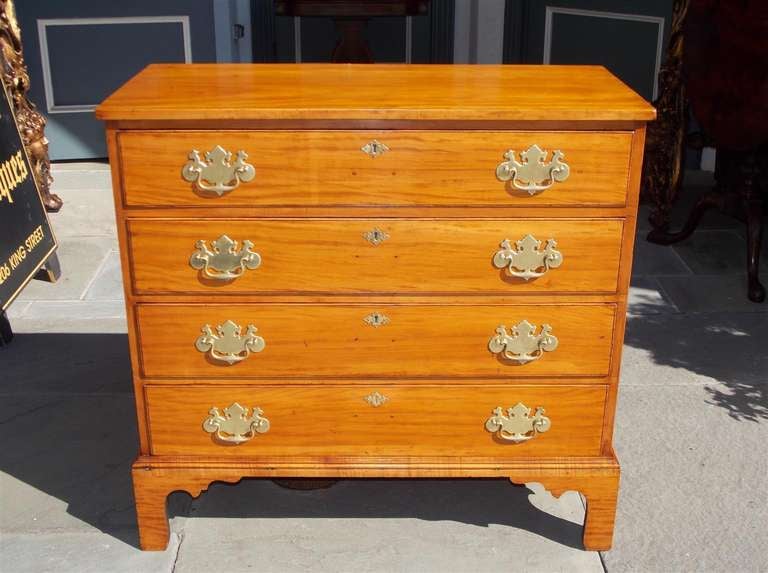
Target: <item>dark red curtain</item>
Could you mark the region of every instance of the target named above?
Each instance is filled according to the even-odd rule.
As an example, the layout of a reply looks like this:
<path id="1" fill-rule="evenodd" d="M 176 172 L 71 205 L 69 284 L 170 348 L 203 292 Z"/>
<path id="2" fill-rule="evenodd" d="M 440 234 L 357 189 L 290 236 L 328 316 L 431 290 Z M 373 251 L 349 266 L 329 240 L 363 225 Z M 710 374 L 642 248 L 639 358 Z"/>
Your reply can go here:
<path id="1" fill-rule="evenodd" d="M 721 147 L 736 149 L 752 148 L 768 141 L 768 0 L 692 0 L 685 24 L 684 74 L 687 93 L 694 115 L 704 131 Z"/>

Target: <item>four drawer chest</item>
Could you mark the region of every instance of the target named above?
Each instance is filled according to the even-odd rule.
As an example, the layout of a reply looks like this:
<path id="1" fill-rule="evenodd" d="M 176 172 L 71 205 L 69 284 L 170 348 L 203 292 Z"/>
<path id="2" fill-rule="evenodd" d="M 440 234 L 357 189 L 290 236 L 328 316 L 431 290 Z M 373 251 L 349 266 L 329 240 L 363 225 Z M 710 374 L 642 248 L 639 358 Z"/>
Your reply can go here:
<path id="1" fill-rule="evenodd" d="M 179 489 L 197 497 L 213 481 L 236 482 L 244 477 L 504 477 L 516 483 L 539 482 L 556 495 L 575 489 L 587 499 L 584 548 L 606 550 L 611 544 L 620 472 L 612 441 L 645 130 L 654 108 L 600 66 L 174 65 L 150 65 L 97 107 L 97 117 L 105 119 L 117 214 L 140 442 L 133 478 L 141 548 L 160 551 L 168 542 L 165 496 Z"/>

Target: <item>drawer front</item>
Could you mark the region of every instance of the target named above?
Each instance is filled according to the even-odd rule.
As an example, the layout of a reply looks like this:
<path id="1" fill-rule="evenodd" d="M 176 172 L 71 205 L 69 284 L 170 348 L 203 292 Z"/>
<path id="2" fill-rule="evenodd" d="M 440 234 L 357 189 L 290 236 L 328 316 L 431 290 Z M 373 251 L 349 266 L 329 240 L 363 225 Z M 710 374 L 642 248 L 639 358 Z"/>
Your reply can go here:
<path id="1" fill-rule="evenodd" d="M 219 457 L 268 456 L 423 456 L 427 455 L 524 457 L 537 456 L 594 456 L 600 453 L 606 386 L 451 386 L 392 386 L 253 387 L 241 386 L 145 386 L 152 451 L 153 455 L 207 455 Z"/>
<path id="2" fill-rule="evenodd" d="M 129 206 L 181 205 L 186 206 L 415 206 L 420 205 L 453 206 L 578 206 L 601 205 L 621 206 L 625 204 L 632 134 L 628 132 L 330 131 L 224 131 L 156 132 L 120 132 L 119 147 L 125 203 Z M 502 163 L 511 168 L 516 162 L 515 177 L 503 165 L 501 181 L 496 171 Z M 370 145 L 368 154 L 362 148 L 375 141 L 388 147 L 385 152 Z M 534 144 L 547 153 L 539 163 Z M 509 149 L 515 152 L 514 162 L 503 156 Z M 563 153 L 562 159 L 553 160 L 555 150 Z M 222 151 L 232 153 L 228 166 Z M 534 189 L 530 186 L 549 187 L 546 191 Z M 242 150 L 248 158 L 236 159 Z M 521 154 L 531 149 L 527 161 Z"/>
<path id="3" fill-rule="evenodd" d="M 576 305 L 360 304 L 264 304 L 241 305 L 177 305 L 149 304 L 136 306 L 142 368 L 145 377 L 202 377 L 206 379 L 312 377 L 403 377 L 442 376 L 511 378 L 533 376 L 603 376 L 608 375 L 616 307 L 612 304 Z M 543 330 L 543 325 L 550 325 L 549 335 Z M 513 341 L 515 326 L 519 334 Z"/>
<path id="4" fill-rule="evenodd" d="M 133 283 L 137 293 L 444 293 L 616 292 L 623 224 L 621 220 L 392 220 L 380 219 L 326 220 L 192 220 L 130 220 L 129 230 Z"/>

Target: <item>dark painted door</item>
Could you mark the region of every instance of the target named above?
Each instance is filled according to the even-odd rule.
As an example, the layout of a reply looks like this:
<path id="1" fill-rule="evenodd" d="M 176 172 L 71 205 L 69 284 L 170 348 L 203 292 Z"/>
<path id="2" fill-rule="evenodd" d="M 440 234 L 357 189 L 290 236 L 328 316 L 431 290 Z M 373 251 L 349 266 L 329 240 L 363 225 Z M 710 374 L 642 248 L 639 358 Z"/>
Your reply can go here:
<path id="1" fill-rule="evenodd" d="M 214 31 L 214 2 L 209 0 L 135 0 L 128 2 L 106 2 L 102 0 L 68 0 L 64 2 L 53 2 L 49 0 L 24 0 L 17 3 L 17 14 L 22 32 L 25 57 L 31 77 L 31 97 L 48 119 L 46 134 L 50 142 L 51 159 L 81 159 L 106 157 L 103 124 L 93 117 L 93 108 L 106 96 L 150 62 L 216 62 L 216 43 Z"/>
<path id="2" fill-rule="evenodd" d="M 602 64 L 648 100 L 655 98 L 658 69 L 663 59 L 670 26 L 672 0 L 508 0 L 506 5 L 505 46 L 505 61 L 509 63 Z"/>
<path id="3" fill-rule="evenodd" d="M 373 61 L 379 63 L 450 63 L 453 59 L 453 47 L 455 0 L 430 0 L 422 3 L 419 12 L 410 16 L 375 16 L 366 19 L 363 35 Z M 293 16 L 280 13 L 279 3 L 272 0 L 252 0 L 254 61 L 276 62 L 329 62 L 340 35 L 338 23 L 345 20 L 319 16 Z"/>

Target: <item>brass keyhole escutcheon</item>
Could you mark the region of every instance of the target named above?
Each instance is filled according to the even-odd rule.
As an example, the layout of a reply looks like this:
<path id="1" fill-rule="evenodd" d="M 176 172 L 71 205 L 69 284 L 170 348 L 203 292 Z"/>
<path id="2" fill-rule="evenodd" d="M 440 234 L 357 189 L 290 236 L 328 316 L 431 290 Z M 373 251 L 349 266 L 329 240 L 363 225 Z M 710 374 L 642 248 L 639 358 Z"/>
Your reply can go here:
<path id="1" fill-rule="evenodd" d="M 361 147 L 361 150 L 372 158 L 375 158 L 389 151 L 389 147 L 385 144 L 378 141 L 374 139 Z"/>
<path id="2" fill-rule="evenodd" d="M 390 235 L 384 231 L 376 227 L 370 230 L 363 233 L 363 238 L 375 247 L 379 245 L 390 238 Z"/>
<path id="3" fill-rule="evenodd" d="M 368 315 L 363 319 L 365 323 L 376 328 L 387 324 L 391 321 L 388 316 L 379 312 L 375 312 Z"/>

